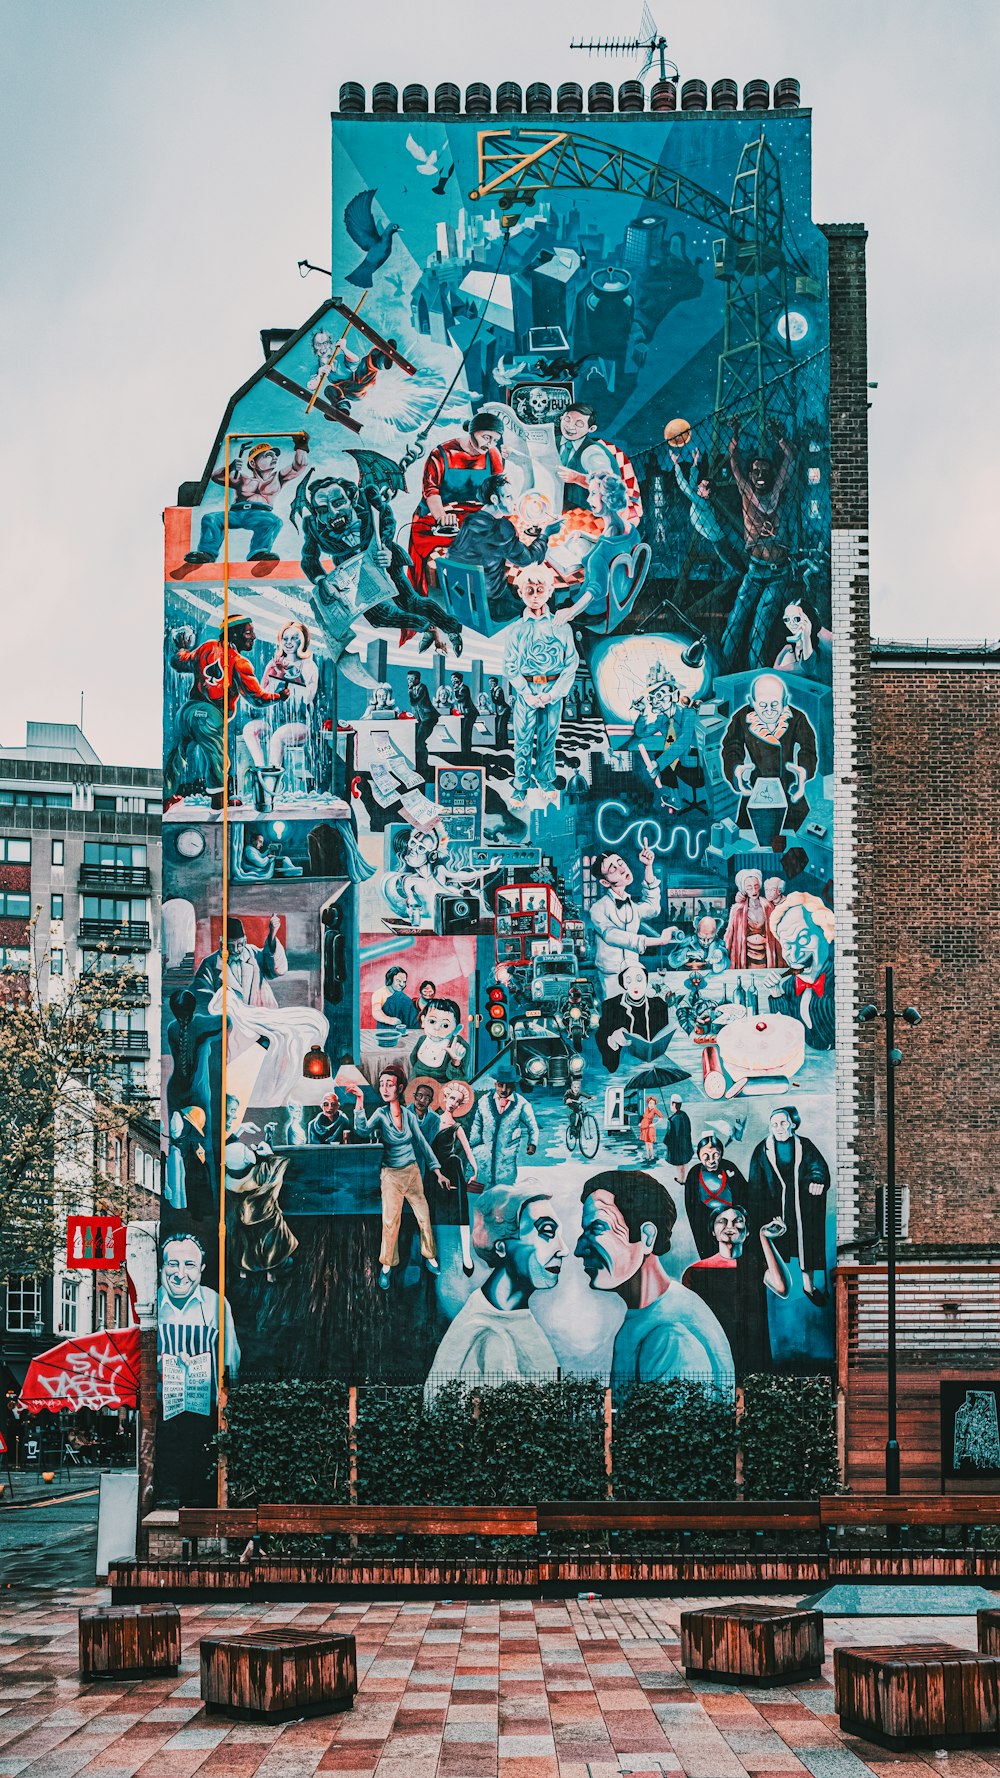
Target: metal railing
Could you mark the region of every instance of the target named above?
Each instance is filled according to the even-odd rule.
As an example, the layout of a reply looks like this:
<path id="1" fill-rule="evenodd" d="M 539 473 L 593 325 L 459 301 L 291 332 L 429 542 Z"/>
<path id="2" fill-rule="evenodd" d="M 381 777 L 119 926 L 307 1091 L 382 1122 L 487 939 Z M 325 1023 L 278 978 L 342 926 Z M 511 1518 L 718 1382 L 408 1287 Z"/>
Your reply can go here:
<path id="1" fill-rule="evenodd" d="M 112 919 L 85 919 L 80 920 L 78 931 L 78 940 L 81 946 L 105 944 L 113 950 L 136 949 L 149 949 L 151 942 L 151 930 L 148 922 L 118 922 Z"/>
<path id="2" fill-rule="evenodd" d="M 149 892 L 152 886 L 151 870 L 147 867 L 125 866 L 83 863 L 80 868 L 79 883 L 81 888 L 102 888 L 113 890 Z"/>

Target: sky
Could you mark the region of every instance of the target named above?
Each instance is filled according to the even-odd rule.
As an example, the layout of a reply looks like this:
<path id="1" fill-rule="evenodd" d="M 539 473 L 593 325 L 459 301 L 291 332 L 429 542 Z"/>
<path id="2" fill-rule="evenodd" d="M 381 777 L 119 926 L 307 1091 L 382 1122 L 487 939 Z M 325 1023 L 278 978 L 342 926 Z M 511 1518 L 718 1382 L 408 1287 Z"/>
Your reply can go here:
<path id="1" fill-rule="evenodd" d="M 631 59 L 585 57 L 569 41 L 638 31 L 642 0 L 502 0 L 367 0 L 156 0 L 2 0 L 0 16 L 6 53 L 0 204 L 3 419 L 0 464 L 5 507 L 0 546 L 7 652 L 0 744 L 22 744 L 26 719 L 78 721 L 106 762 L 158 762 L 162 657 L 162 510 L 202 468 L 229 396 L 260 363 L 260 327 L 298 327 L 326 293 L 322 278 L 299 279 L 298 259 L 329 263 L 329 118 L 343 80 L 468 84 L 630 78 Z M 1000 9 L 994 0 L 711 0 L 683 7 L 652 0 L 682 78 L 798 78 L 814 117 L 814 218 L 867 224 L 871 399 L 872 629 L 877 636 L 980 638 L 1000 633 L 994 522 L 1000 478 L 1000 367 L 994 315 L 1000 272 L 995 169 L 1000 165 Z"/>

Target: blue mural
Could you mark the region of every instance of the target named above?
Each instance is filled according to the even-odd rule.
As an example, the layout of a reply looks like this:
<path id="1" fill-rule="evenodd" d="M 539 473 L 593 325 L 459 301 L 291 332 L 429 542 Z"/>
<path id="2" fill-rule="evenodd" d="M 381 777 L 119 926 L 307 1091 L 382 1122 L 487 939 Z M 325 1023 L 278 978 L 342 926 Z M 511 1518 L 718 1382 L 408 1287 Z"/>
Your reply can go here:
<path id="1" fill-rule="evenodd" d="M 423 1381 L 598 1374 L 614 1385 L 687 1374 L 727 1387 L 754 1370 L 822 1367 L 832 1356 L 835 936 L 833 913 L 828 321 L 825 240 L 811 220 L 807 117 L 535 118 L 481 129 L 469 118 L 334 119 L 332 296 L 261 366 L 230 404 L 192 503 L 166 513 L 164 934 L 165 1138 L 163 1390 L 165 1493 L 206 1443 L 217 1396 L 222 1315 L 230 1374 Z M 227 1231 L 220 1310 L 219 1218 Z"/>

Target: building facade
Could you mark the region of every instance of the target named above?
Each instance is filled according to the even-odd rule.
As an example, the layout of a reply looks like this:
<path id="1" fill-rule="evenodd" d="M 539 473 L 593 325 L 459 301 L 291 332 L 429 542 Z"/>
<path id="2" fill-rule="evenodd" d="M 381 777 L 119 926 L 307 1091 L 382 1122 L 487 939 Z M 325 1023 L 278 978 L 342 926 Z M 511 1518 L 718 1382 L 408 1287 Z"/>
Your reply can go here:
<path id="1" fill-rule="evenodd" d="M 721 85 L 715 110 L 672 109 L 668 82 L 648 112 L 605 115 L 604 92 L 529 90 L 530 153 L 514 87 L 483 117 L 442 86 L 434 105 L 379 88 L 374 116 L 349 86 L 333 124 L 333 294 L 298 330 L 267 332 L 265 361 L 230 402 L 202 474 L 166 513 L 164 1114 L 172 1139 L 162 1229 L 160 1456 L 164 1498 L 191 1488 L 218 1410 L 221 1377 L 320 1374 L 424 1383 L 598 1373 L 617 1387 L 684 1374 L 728 1386 L 754 1370 L 833 1368 L 837 1217 L 855 1218 L 853 984 L 855 635 L 867 617 L 863 229 L 819 229 L 810 208 L 810 121 L 791 82 L 766 120 Z M 834 901 L 846 909 L 848 944 L 835 937 Z"/>
<path id="2" fill-rule="evenodd" d="M 135 1215 L 156 1216 L 159 1202 L 160 1152 L 158 1121 L 146 1105 L 158 1091 L 160 976 L 159 956 L 161 777 L 159 769 L 104 765 L 78 725 L 28 722 L 25 746 L 0 747 L 0 966 L 16 978 L 33 972 L 42 998 L 57 997 L 70 979 L 98 971 L 129 969 L 127 1001 L 107 1014 L 108 1036 L 122 1090 L 135 1114 L 127 1129 L 96 1110 L 85 1139 L 57 1139 L 56 1172 L 63 1195 L 75 1193 L 78 1173 L 81 1210 L 102 1177 L 116 1201 L 127 1195 Z M 49 1275 L 11 1277 L 0 1285 L 0 1345 L 9 1387 L 19 1387 L 31 1356 L 63 1337 L 129 1323 L 125 1274 L 66 1270 L 64 1249 L 55 1251 Z"/>

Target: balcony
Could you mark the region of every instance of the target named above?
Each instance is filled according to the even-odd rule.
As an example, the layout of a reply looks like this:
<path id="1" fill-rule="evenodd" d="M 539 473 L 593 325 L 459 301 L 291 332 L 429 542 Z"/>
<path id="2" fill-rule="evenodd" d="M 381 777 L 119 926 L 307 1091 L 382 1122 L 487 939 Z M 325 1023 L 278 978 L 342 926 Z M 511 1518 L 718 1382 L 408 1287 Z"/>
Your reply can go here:
<path id="1" fill-rule="evenodd" d="M 149 949 L 152 943 L 149 922 L 120 923 L 110 919 L 82 919 L 79 924 L 78 941 L 81 947 L 103 945 L 114 951 L 124 951 L 134 949 Z"/>
<path id="2" fill-rule="evenodd" d="M 150 892 L 152 885 L 151 871 L 146 867 L 134 867 L 94 864 L 82 864 L 79 873 L 79 885 L 81 889 L 105 889 L 111 891 L 134 892 Z"/>
<path id="3" fill-rule="evenodd" d="M 89 987 L 93 987 L 98 995 L 103 987 L 115 1004 L 131 1006 L 149 1006 L 151 1002 L 150 984 L 148 975 L 129 975 L 109 970 L 89 970 L 84 972 L 82 980 Z"/>
<path id="4" fill-rule="evenodd" d="M 150 1054 L 149 1034 L 143 1031 L 103 1031 L 102 1036 L 102 1048 L 105 1053 L 137 1059 L 147 1059 Z"/>

